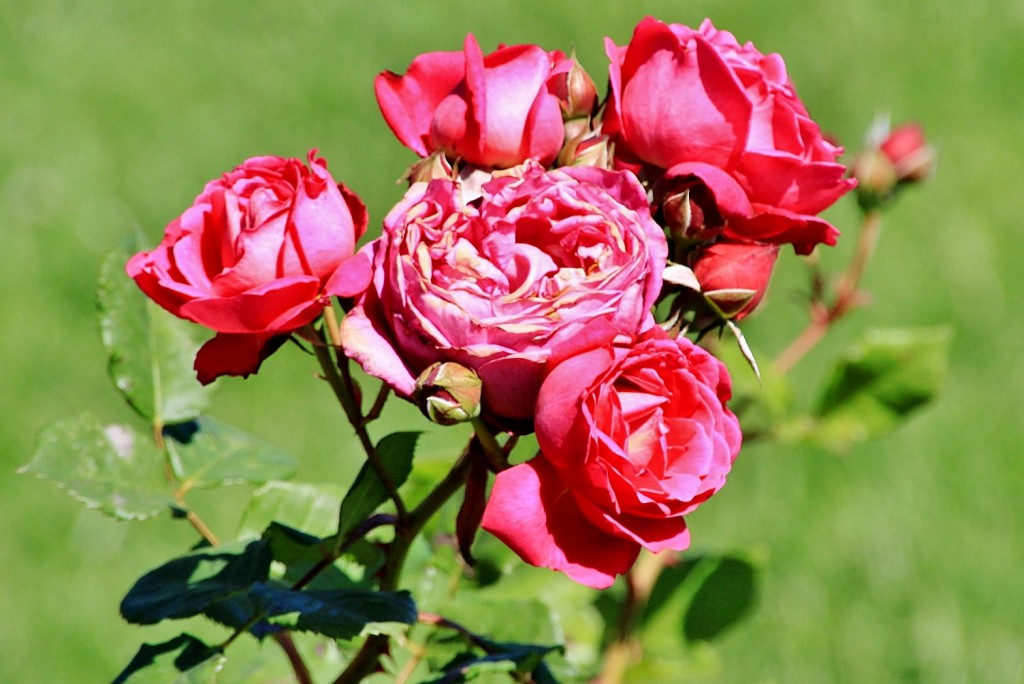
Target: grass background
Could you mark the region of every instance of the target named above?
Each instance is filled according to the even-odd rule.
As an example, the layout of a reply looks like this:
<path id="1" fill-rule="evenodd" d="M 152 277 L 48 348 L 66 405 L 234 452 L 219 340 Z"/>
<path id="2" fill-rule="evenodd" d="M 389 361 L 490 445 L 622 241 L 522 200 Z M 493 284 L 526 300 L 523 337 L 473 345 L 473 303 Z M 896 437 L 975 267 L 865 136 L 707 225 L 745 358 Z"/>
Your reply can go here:
<path id="1" fill-rule="evenodd" d="M 998 684 L 1024 681 L 1024 458 L 1024 384 L 1021 253 L 1024 162 L 1024 3 L 1005 1 L 718 2 L 396 2 L 200 2 L 149 3 L 18 0 L 0 6 L 0 296 L 0 502 L 0 682 L 105 681 L 126 664 L 146 633 L 121 622 L 116 605 L 135 577 L 192 542 L 188 530 L 167 520 L 133 525 L 111 523 L 41 482 L 13 473 L 31 454 L 35 437 L 47 422 L 88 409 L 107 421 L 130 418 L 107 383 L 93 307 L 96 270 L 101 256 L 137 225 L 154 245 L 166 223 L 188 206 L 206 181 L 256 153 L 298 156 L 318 146 L 336 175 L 362 196 L 378 221 L 400 194 L 394 180 L 412 157 L 392 137 L 375 108 L 371 78 L 382 69 L 401 71 L 420 52 L 458 49 L 469 30 L 487 51 L 502 41 L 576 50 L 583 64 L 601 81 L 604 35 L 624 44 L 642 15 L 696 25 L 705 16 L 763 50 L 782 52 L 803 99 L 822 126 L 853 149 L 877 111 L 921 121 L 942 155 L 936 181 L 907 195 L 890 216 L 864 285 L 877 296 L 873 306 L 847 319 L 793 374 L 808 399 L 816 392 L 828 362 L 850 338 L 869 326 L 951 323 L 956 331 L 950 376 L 942 398 L 895 434 L 838 457 L 808 448 L 754 447 L 743 452 L 726 489 L 692 518 L 696 548 L 720 550 L 756 546 L 768 560 L 758 612 L 721 641 L 721 682 L 976 682 Z M 294 352 L 279 354 L 255 380 L 224 382 L 214 413 L 292 450 L 303 458 L 299 480 L 343 480 L 352 474 L 343 425 L 307 359 Z M 776 354 L 804 321 L 793 294 L 802 280 L 801 264 L 786 256 L 764 313 L 747 326 L 748 340 L 762 358 Z M 228 530 L 242 494 L 201 502 L 213 523 Z M 852 234 L 857 226 L 851 201 L 829 215 Z M 852 239 L 828 254 L 827 263 L 841 263 Z"/>

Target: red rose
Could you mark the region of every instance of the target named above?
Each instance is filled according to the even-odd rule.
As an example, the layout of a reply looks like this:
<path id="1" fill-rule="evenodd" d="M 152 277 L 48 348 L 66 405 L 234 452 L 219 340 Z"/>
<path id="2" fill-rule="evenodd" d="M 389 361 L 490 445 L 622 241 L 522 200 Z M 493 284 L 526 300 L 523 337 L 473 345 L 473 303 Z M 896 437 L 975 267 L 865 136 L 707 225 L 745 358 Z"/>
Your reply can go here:
<path id="1" fill-rule="evenodd" d="M 732 390 L 725 366 L 685 338 L 669 339 L 656 331 L 630 349 L 602 346 L 563 359 L 545 378 L 537 401 L 536 432 L 541 451 L 537 457 L 498 474 L 481 524 L 531 564 L 561 571 L 576 581 L 597 588 L 605 587 L 631 566 L 641 547 L 654 551 L 688 548 L 689 534 L 683 517 L 721 488 L 741 445 L 741 433 L 735 416 L 724 406 Z"/>
<path id="2" fill-rule="evenodd" d="M 220 375 L 246 375 L 256 371 L 261 361 L 274 348 L 270 340 L 315 320 L 329 300 L 329 294 L 351 295 L 363 288 L 369 276 L 367 261 L 352 258 L 355 244 L 366 228 L 366 210 L 358 198 L 331 178 L 324 160 L 316 158 L 316 150 L 308 154 L 309 167 L 300 160 L 267 156 L 248 159 L 238 168 L 207 184 L 192 206 L 167 226 L 163 240 L 154 250 L 133 255 L 125 269 L 147 296 L 172 313 L 216 331 L 218 335 L 200 350 L 195 366 L 204 385 Z"/>
<path id="3" fill-rule="evenodd" d="M 734 239 L 793 244 L 798 252 L 807 253 L 818 243 L 834 244 L 839 231 L 815 216 L 855 185 L 844 177 L 846 167 L 835 162 L 842 149 L 828 143 L 796 94 L 779 54 L 763 55 L 750 44 L 740 45 L 730 33 L 716 30 L 707 19 L 698 30 L 649 18 L 640 22 L 629 45 L 620 49 L 609 40 L 606 47 L 611 60 L 609 103 L 602 130 L 614 140 L 621 166 L 652 165 L 674 177 L 695 176 L 708 185 L 713 195 L 734 197 L 738 189 L 745 193 L 751 207 L 737 209 L 743 202 L 722 209 L 729 219 L 726 230 Z M 707 173 L 710 167 L 727 173 Z"/>
<path id="4" fill-rule="evenodd" d="M 416 376 L 435 361 L 453 361 L 474 370 L 483 381 L 484 413 L 504 424 L 530 424 L 542 373 L 555 341 L 576 335 L 585 323 L 606 321 L 616 333 L 630 339 L 654 325 L 651 309 L 661 289 L 667 246 L 663 231 L 651 218 L 644 190 L 632 174 L 586 167 L 562 168 L 546 172 L 536 163 L 525 166 L 521 176 L 503 176 L 483 184 L 479 198 L 466 202 L 461 184 L 443 179 L 413 186 L 384 221 L 384 235 L 373 243 L 376 253 L 373 283 L 342 322 L 342 341 L 346 354 L 407 398 L 414 392 Z"/>
<path id="5" fill-rule="evenodd" d="M 546 166 L 553 161 L 562 145 L 564 134 L 560 101 L 552 91 L 558 86 L 552 77 L 570 69 L 571 65 L 560 53 L 549 53 L 534 45 L 505 46 L 485 56 L 471 33 L 466 39 L 463 52 L 432 52 L 415 57 L 404 76 L 385 71 L 376 78 L 375 87 L 378 103 L 389 126 L 402 143 L 424 158 L 437 150 L 480 167 L 511 167 L 533 158 Z"/>
<path id="6" fill-rule="evenodd" d="M 723 313 L 735 321 L 739 321 L 755 309 L 763 298 L 768 286 L 779 249 L 778 245 L 759 243 L 743 243 L 721 242 L 699 250 L 691 267 L 704 295 L 713 301 Z"/>

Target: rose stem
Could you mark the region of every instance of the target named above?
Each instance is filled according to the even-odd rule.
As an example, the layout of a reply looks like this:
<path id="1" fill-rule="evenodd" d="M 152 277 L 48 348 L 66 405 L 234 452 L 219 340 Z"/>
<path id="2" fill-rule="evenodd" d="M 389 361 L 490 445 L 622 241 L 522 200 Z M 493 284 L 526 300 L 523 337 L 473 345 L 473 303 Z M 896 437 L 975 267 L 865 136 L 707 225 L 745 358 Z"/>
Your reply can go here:
<path id="1" fill-rule="evenodd" d="M 881 226 L 881 214 L 876 208 L 865 212 L 862 227 L 854 254 L 847 268 L 841 275 L 836 284 L 834 301 L 831 306 L 825 307 L 819 301 L 811 304 L 811 320 L 803 330 L 775 360 L 775 366 L 780 373 L 785 374 L 812 349 L 818 344 L 832 324 L 862 304 L 862 297 L 858 287 L 877 244 Z"/>
<path id="2" fill-rule="evenodd" d="M 644 607 L 659 576 L 667 560 L 673 555 L 667 552 L 656 554 L 643 550 L 635 566 L 626 573 L 626 595 L 619 618 L 616 639 L 608 648 L 605 655 L 600 675 L 595 681 L 601 684 L 617 684 L 622 682 L 629 665 L 639 646 L 634 634 L 637 623 L 637 617 Z"/>
<path id="3" fill-rule="evenodd" d="M 348 358 L 339 354 L 337 364 L 329 349 L 323 332 L 320 332 L 321 343 L 314 343 L 313 348 L 326 380 L 334 392 L 357 436 L 366 454 L 368 462 L 383 484 L 395 506 L 399 521 L 408 517 L 408 512 L 393 482 L 377 456 L 375 448 L 366 429 L 360 410 L 354 398 L 350 383 L 345 382 L 339 372 L 340 368 L 348 363 Z M 328 319 L 323 327 L 332 329 L 336 328 Z"/>
<path id="4" fill-rule="evenodd" d="M 451 470 L 404 520 L 397 521 L 394 527 L 395 536 L 389 546 L 385 563 L 380 576 L 380 591 L 393 591 L 397 589 L 403 567 L 412 543 L 427 522 L 464 484 L 470 465 L 470 448 L 468 444 Z M 373 672 L 377 666 L 380 657 L 388 647 L 389 637 L 385 635 L 375 635 L 367 638 L 357 654 L 333 684 L 355 684 Z"/>

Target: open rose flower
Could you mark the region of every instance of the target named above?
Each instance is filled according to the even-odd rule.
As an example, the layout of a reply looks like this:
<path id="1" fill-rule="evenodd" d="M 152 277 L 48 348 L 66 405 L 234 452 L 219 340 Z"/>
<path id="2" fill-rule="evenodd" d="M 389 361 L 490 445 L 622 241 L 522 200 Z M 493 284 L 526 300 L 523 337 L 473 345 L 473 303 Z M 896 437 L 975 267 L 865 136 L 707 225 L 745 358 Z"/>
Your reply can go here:
<path id="1" fill-rule="evenodd" d="M 722 363 L 684 338 L 668 339 L 656 328 L 649 337 L 629 349 L 604 345 L 572 355 L 557 363 L 542 383 L 537 404 L 536 432 L 541 454 L 498 474 L 481 523 L 530 564 L 562 571 L 577 582 L 596 588 L 605 588 L 632 565 L 642 547 L 654 551 L 687 549 L 690 535 L 683 517 L 721 488 L 742 443 L 738 421 L 725 405 L 731 394 L 730 379 Z"/>
<path id="2" fill-rule="evenodd" d="M 125 269 L 147 296 L 173 314 L 214 330 L 219 334 L 201 349 L 195 362 L 200 381 L 206 384 L 221 375 L 245 375 L 254 372 L 281 336 L 314 320 L 328 302 L 329 295 L 352 295 L 364 288 L 369 277 L 368 260 L 352 258 L 355 244 L 366 228 L 366 209 L 357 197 L 332 179 L 324 160 L 317 158 L 315 149 L 308 154 L 308 167 L 300 160 L 267 156 L 248 159 L 232 171 L 207 184 L 192 206 L 167 226 L 163 240 L 154 250 L 133 255 Z"/>
<path id="3" fill-rule="evenodd" d="M 735 239 L 791 244 L 801 253 L 807 253 L 818 243 L 834 244 L 839 231 L 816 216 L 852 187 L 855 181 L 844 178 L 846 168 L 835 160 L 843 150 L 827 141 L 797 95 L 779 54 L 764 55 L 748 43 L 741 46 L 730 33 L 716 30 L 708 19 L 697 30 L 648 18 L 641 21 L 627 47 L 619 47 L 607 40 L 607 52 L 611 60 L 609 101 L 602 131 L 615 141 L 619 163 L 631 168 L 647 165 L 678 179 L 700 178 L 715 196 L 726 198 L 722 208 L 729 218 L 727 229 Z"/>
<path id="4" fill-rule="evenodd" d="M 344 351 L 369 373 L 384 380 L 406 398 L 413 394 L 416 376 L 435 361 L 454 361 L 475 371 L 483 381 L 483 415 L 495 421 L 529 428 L 544 365 L 556 340 L 573 336 L 587 322 L 603 320 L 627 340 L 655 324 L 650 310 L 660 291 L 668 246 L 663 232 L 650 216 L 645 192 L 632 174 L 585 167 L 546 171 L 532 163 L 518 176 L 497 177 L 482 186 L 482 196 L 466 203 L 460 184 L 444 179 L 415 185 L 385 219 L 383 236 L 375 242 L 374 282 L 341 323 Z"/>
<path id="5" fill-rule="evenodd" d="M 559 52 L 550 53 L 535 45 L 504 46 L 485 56 L 471 33 L 462 52 L 434 52 L 421 55 L 414 59 L 404 76 L 385 71 L 376 78 L 375 87 L 378 103 L 389 126 L 402 143 L 424 158 L 437 150 L 477 166 L 510 168 L 532 158 L 545 165 L 553 161 L 562 146 L 564 135 L 560 99 L 553 93 L 558 85 L 556 76 L 571 69 L 572 63 Z"/>

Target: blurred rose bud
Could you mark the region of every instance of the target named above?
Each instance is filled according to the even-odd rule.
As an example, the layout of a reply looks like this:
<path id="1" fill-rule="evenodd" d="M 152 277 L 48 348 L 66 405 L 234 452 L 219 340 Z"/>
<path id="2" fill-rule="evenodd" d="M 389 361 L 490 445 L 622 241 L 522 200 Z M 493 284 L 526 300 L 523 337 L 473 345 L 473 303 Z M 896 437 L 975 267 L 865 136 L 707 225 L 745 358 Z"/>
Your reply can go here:
<path id="1" fill-rule="evenodd" d="M 927 179 L 934 172 L 936 161 L 935 150 L 928 143 L 920 126 L 915 123 L 909 123 L 898 127 L 881 143 L 880 150 L 891 163 L 898 182 L 903 183 L 918 182 Z"/>
<path id="2" fill-rule="evenodd" d="M 869 135 L 869 147 L 858 155 L 853 165 L 853 173 L 858 181 L 858 198 L 861 206 L 877 206 L 891 200 L 894 192 L 898 187 L 927 180 L 934 172 L 936 161 L 935 151 L 928 143 L 920 126 L 915 123 L 908 123 L 890 131 L 887 121 L 883 119 L 874 125 Z"/>
<path id="3" fill-rule="evenodd" d="M 589 117 L 597 104 L 598 96 L 597 89 L 591 77 L 573 55 L 562 64 L 566 65 L 556 69 L 548 83 L 549 91 L 559 99 L 564 120 Z"/>
<path id="4" fill-rule="evenodd" d="M 779 250 L 779 245 L 761 243 L 720 242 L 704 249 L 699 253 L 692 265 L 693 272 L 700 284 L 704 297 L 715 305 L 727 319 L 740 320 L 756 308 L 765 294 Z"/>
<path id="5" fill-rule="evenodd" d="M 478 375 L 472 370 L 455 362 L 435 362 L 425 369 L 417 379 L 414 399 L 416 404 L 428 419 L 437 424 L 448 426 L 469 421 L 480 415 L 482 383 Z"/>

